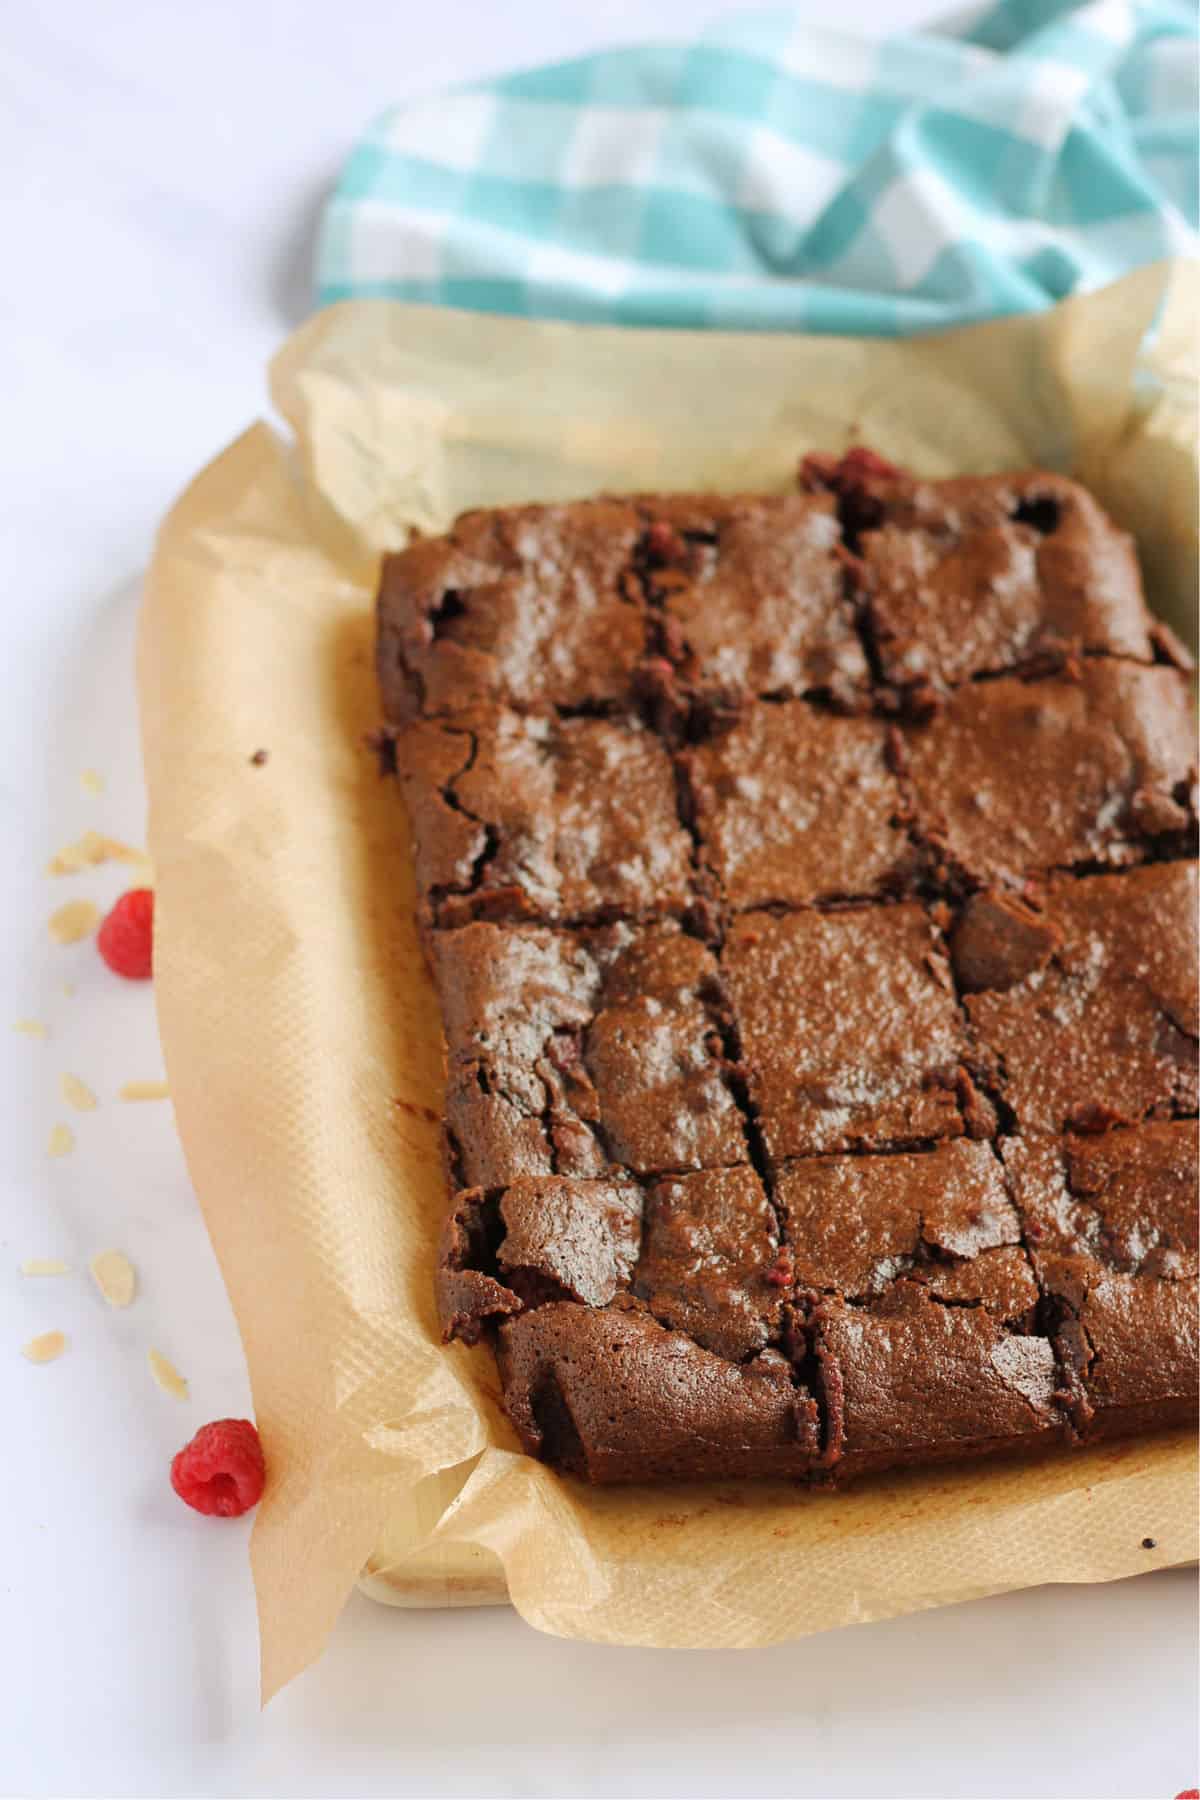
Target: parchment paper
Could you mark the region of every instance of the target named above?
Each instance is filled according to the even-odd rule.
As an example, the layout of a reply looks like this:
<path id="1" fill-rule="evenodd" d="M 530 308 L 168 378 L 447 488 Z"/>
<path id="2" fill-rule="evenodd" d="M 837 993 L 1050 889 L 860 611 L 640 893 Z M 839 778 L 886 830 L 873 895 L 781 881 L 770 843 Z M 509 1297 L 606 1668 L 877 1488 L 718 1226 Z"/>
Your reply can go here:
<path id="1" fill-rule="evenodd" d="M 1196 576 L 1195 345 L 1198 271 L 1152 268 L 1052 312 L 911 343 L 590 329 L 364 301 L 322 312 L 287 344 L 273 367 L 273 393 L 296 444 L 258 423 L 195 480 L 164 524 L 147 586 L 139 669 L 157 892 L 156 991 L 170 1085 L 186 1153 L 243 1334 L 271 1478 L 252 1537 L 266 1697 L 318 1655 L 346 1594 L 365 1567 L 371 1591 L 450 1604 L 508 1594 L 532 1625 L 561 1634 L 637 1644 L 747 1646 L 1043 1581 L 1110 1579 L 1194 1556 L 1195 1486 L 1186 1434 L 1024 1465 L 970 1467 L 889 1477 L 833 1497 L 776 1485 L 592 1491 L 519 1455 L 501 1412 L 489 1353 L 439 1347 L 431 1290 L 432 1252 L 445 1201 L 439 1157 L 440 1027 L 414 932 L 412 879 L 400 800 L 362 744 L 376 718 L 371 608 L 378 556 L 415 525 L 436 531 L 464 506 L 652 488 L 787 488 L 801 452 L 861 440 L 932 475 L 1040 464 L 1076 472 L 1139 537 L 1155 605 L 1192 637 Z"/>

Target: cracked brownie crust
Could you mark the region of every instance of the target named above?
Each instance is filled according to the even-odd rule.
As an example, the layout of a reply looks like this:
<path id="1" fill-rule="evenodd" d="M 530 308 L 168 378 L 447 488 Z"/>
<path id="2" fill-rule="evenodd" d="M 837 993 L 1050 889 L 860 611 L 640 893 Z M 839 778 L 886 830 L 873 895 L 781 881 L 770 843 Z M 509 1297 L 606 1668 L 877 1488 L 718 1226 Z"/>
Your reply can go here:
<path id="1" fill-rule="evenodd" d="M 450 1195 L 436 1285 L 445 1337 L 494 1343 L 508 1414 L 526 1451 L 596 1482 L 776 1475 L 827 1483 L 903 1463 L 1049 1449 L 1190 1419 L 1196 1406 L 1196 767 L 1185 653 L 1147 611 L 1131 542 L 1076 483 L 1042 473 L 924 483 L 865 451 L 805 459 L 798 494 L 772 497 L 654 496 L 474 513 L 384 562 L 377 634 L 386 766 L 396 769 L 412 828 L 422 930 L 440 1001 L 447 1045 L 446 1162 Z"/>

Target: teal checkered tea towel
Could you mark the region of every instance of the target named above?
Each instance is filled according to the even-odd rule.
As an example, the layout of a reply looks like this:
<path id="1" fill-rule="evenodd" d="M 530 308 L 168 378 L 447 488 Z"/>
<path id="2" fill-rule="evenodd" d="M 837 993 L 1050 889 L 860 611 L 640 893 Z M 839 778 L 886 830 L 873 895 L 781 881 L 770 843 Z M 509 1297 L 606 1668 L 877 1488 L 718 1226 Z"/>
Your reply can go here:
<path id="1" fill-rule="evenodd" d="M 1102 285 L 1141 262 L 1197 251 L 1197 12 L 1184 0 L 1003 0 L 951 28 L 872 42 L 800 21 L 787 10 L 736 14 L 688 44 L 617 50 L 472 85 L 385 113 L 350 157 L 323 220 L 317 278 L 321 303 L 369 295 L 536 317 L 628 324 L 897 335 L 1039 308 L 1073 291 Z"/>

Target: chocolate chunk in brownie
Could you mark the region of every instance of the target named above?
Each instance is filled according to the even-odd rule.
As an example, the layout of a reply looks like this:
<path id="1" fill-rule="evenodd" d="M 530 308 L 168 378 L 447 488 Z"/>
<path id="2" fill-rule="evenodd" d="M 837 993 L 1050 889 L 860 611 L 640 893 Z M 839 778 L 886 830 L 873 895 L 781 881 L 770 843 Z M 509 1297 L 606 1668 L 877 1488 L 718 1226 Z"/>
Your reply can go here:
<path id="1" fill-rule="evenodd" d="M 1057 1371 L 1053 1346 L 1047 1337 L 1009 1329 L 984 1305 L 942 1303 L 918 1283 L 901 1279 L 869 1307 L 833 1300 L 818 1304 L 813 1322 L 815 1352 L 824 1390 L 828 1425 L 827 1459 L 839 1480 L 896 1464 L 935 1461 L 1006 1451 L 1032 1451 L 1061 1441 L 1069 1429 L 1056 1399 Z"/>
<path id="2" fill-rule="evenodd" d="M 527 1452 L 599 1482 L 805 1474 L 817 1466 L 820 1450 L 817 1406 L 782 1355 L 769 1349 L 746 1364 L 733 1363 L 700 1347 L 690 1337 L 666 1329 L 644 1311 L 617 1307 L 603 1311 L 562 1303 L 547 1305 L 505 1322 L 498 1333 L 498 1354 L 508 1413 Z"/>
<path id="3" fill-rule="evenodd" d="M 786 1282 L 779 1277 L 779 1239 L 775 1215 L 754 1169 L 741 1167 L 663 1178 L 647 1191 L 641 1252 L 632 1288 L 662 1324 L 686 1333 L 705 1348 L 739 1363 L 762 1350 L 779 1331 Z"/>
<path id="4" fill-rule="evenodd" d="M 417 721 L 400 731 L 396 757 L 413 829 L 416 863 L 427 923 L 455 925 L 475 917 L 528 919 L 545 924 L 682 915 L 691 901 L 691 840 L 678 821 L 672 763 L 663 743 L 635 720 L 539 717 L 492 709 L 441 720 Z"/>
<path id="5" fill-rule="evenodd" d="M 1002 1168 L 989 1144 L 957 1140 L 920 1153 L 811 1159 L 787 1163 L 777 1178 L 776 1199 L 786 1223 L 797 1286 L 874 1304 L 890 1296 L 897 1281 L 917 1284 L 926 1295 L 947 1304 L 979 1306 L 1007 1325 L 1029 1329 L 1038 1301 L 1038 1289 L 1020 1241 L 1020 1220 L 1005 1187 Z"/>
<path id="6" fill-rule="evenodd" d="M 1088 650 L 1150 662 L 1154 651 L 1134 546 L 1083 488 L 1061 476 L 1033 473 L 924 482 L 903 476 L 870 484 L 878 523 L 861 535 L 862 592 L 885 680 L 902 689 L 941 689 L 976 676 L 1056 663 Z"/>
<path id="7" fill-rule="evenodd" d="M 1197 1016 L 1196 865 L 1174 862 L 1081 879 L 1061 875 L 1051 880 L 1045 894 L 1045 918 L 1061 938 L 1049 961 L 1015 982 L 967 994 L 965 1004 L 979 1040 L 995 1060 L 1022 1131 L 1058 1132 L 1070 1126 L 1195 1111 L 1197 1102 Z"/>
<path id="8" fill-rule="evenodd" d="M 959 990 L 965 994 L 984 989 L 1005 991 L 1042 969 L 1061 943 L 1061 931 L 1041 909 L 1018 895 L 1000 890 L 984 890 L 971 895 L 955 923 L 950 940 L 952 965 Z"/>
<path id="9" fill-rule="evenodd" d="M 718 1030 L 717 969 L 709 950 L 671 925 L 640 929 L 625 925 L 578 932 L 478 923 L 431 935 L 432 950 L 449 1052 L 447 1121 L 461 1185 L 503 1187 L 522 1175 L 598 1176 L 618 1167 L 646 1173 L 723 1166 L 747 1160 L 742 1120 L 728 1083 Z"/>
<path id="10" fill-rule="evenodd" d="M 550 1300 L 574 1300 L 590 1306 L 605 1306 L 628 1283 L 638 1256 L 643 1195 L 637 1184 L 626 1180 L 580 1180 L 548 1177 L 519 1179 L 497 1196 L 479 1188 L 457 1194 L 443 1230 L 437 1277 L 438 1304 L 445 1336 L 477 1342 L 483 1323 Z"/>
<path id="11" fill-rule="evenodd" d="M 888 1148 L 962 1134 L 964 1121 L 956 1101 L 956 1084 L 968 1059 L 968 1046 L 947 963 L 928 918 L 917 904 L 903 904 L 830 913 L 743 913 L 734 922 L 723 952 L 722 969 L 732 1003 L 751 1095 L 772 1162 L 819 1152 Z"/>
<path id="12" fill-rule="evenodd" d="M 1194 1422 L 1197 1384 L 1197 1285 L 1196 1122 L 1174 1120 L 1090 1136 L 1009 1139 L 1003 1147 L 1039 1279 L 1057 1314 L 1056 1340 L 1067 1381 L 1074 1423 L 1085 1437 L 1111 1437 L 1176 1422 Z"/>
<path id="13" fill-rule="evenodd" d="M 901 794 L 885 755 L 885 726 L 873 719 L 830 716 L 800 702 L 750 705 L 728 730 L 720 731 L 685 757 L 702 857 L 732 908 L 740 909 L 776 902 L 797 905 L 830 898 L 867 897 L 902 890 L 913 858 L 901 817 Z"/>
<path id="14" fill-rule="evenodd" d="M 421 714 L 432 716 L 492 701 L 521 709 L 628 705 L 635 671 L 646 651 L 644 610 L 623 578 L 630 568 L 645 525 L 635 505 L 617 500 L 595 500 L 564 506 L 530 506 L 466 513 L 445 537 L 420 539 L 385 560 L 378 605 L 378 668 L 386 718 L 394 725 Z"/>
<path id="15" fill-rule="evenodd" d="M 645 502 L 663 522 L 661 572 L 652 584 L 652 599 L 663 606 L 666 649 L 687 689 L 704 702 L 730 704 L 761 695 L 794 696 L 816 691 L 851 704 L 866 695 L 868 669 L 847 595 L 839 525 L 830 495 L 746 496 L 722 503 L 688 499 Z"/>
<path id="16" fill-rule="evenodd" d="M 1085 664 L 1077 680 L 1025 681 L 1007 678 L 958 688 L 942 712 L 906 736 L 904 747 L 917 830 L 954 877 L 966 885 L 1020 884 L 1027 876 L 1053 869 L 1100 864 L 1117 866 L 1141 859 L 1155 840 L 1183 841 L 1191 827 L 1188 793 L 1195 756 L 1193 723 L 1184 679 L 1176 670 L 1093 660 Z"/>

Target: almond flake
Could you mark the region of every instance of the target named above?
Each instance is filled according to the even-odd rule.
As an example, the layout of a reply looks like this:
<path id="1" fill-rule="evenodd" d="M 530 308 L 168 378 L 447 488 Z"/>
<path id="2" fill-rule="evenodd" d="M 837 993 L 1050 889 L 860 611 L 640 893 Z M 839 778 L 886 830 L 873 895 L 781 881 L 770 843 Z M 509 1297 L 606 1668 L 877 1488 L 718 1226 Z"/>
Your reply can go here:
<path id="1" fill-rule="evenodd" d="M 179 1400 L 186 1400 L 188 1396 L 188 1383 L 178 1372 L 173 1364 L 157 1350 L 152 1348 L 148 1353 L 148 1359 L 154 1379 L 163 1390 Z"/>
<path id="2" fill-rule="evenodd" d="M 47 866 L 47 873 L 54 876 L 76 873 L 84 869 L 112 861 L 124 862 L 138 869 L 147 885 L 152 881 L 152 866 L 146 853 L 103 834 L 89 830 L 76 842 L 65 846 L 53 856 Z"/>
<path id="3" fill-rule="evenodd" d="M 20 1265 L 20 1273 L 26 1277 L 51 1277 L 70 1274 L 69 1264 L 57 1259 L 32 1258 L 27 1260 Z"/>
<path id="4" fill-rule="evenodd" d="M 60 1079 L 60 1088 L 63 1098 L 78 1111 L 88 1111 L 95 1110 L 98 1104 L 96 1095 L 81 1079 L 71 1073 L 63 1073 Z"/>
<path id="5" fill-rule="evenodd" d="M 53 1126 L 48 1139 L 47 1152 L 51 1157 L 61 1157 L 70 1153 L 75 1148 L 75 1137 L 68 1125 L 60 1122 Z"/>
<path id="6" fill-rule="evenodd" d="M 81 786 L 90 794 L 97 795 L 103 792 L 105 783 L 102 776 L 95 770 L 91 768 L 87 768 L 82 771 L 81 778 Z"/>
<path id="7" fill-rule="evenodd" d="M 137 1282 L 136 1272 L 127 1258 L 119 1250 L 107 1250 L 97 1253 L 91 1260 L 89 1266 L 92 1277 L 103 1298 L 114 1308 L 125 1308 L 131 1304 L 136 1294 Z"/>
<path id="8" fill-rule="evenodd" d="M 88 936 L 95 930 L 100 918 L 99 910 L 91 901 L 77 900 L 65 904 L 52 914 L 48 923 L 51 937 L 57 944 L 64 945 L 76 942 Z"/>
<path id="9" fill-rule="evenodd" d="M 50 1331 L 34 1337 L 22 1347 L 22 1354 L 31 1362 L 38 1364 L 48 1363 L 58 1358 L 65 1351 L 67 1341 L 62 1331 Z"/>
<path id="10" fill-rule="evenodd" d="M 169 1087 L 164 1079 L 126 1082 L 119 1090 L 119 1097 L 122 1101 L 135 1102 L 165 1099 L 169 1097 Z"/>
<path id="11" fill-rule="evenodd" d="M 34 1038 L 45 1039 L 49 1037 L 49 1027 L 40 1020 L 28 1018 L 18 1018 L 13 1025 L 13 1029 L 22 1034 Z"/>

